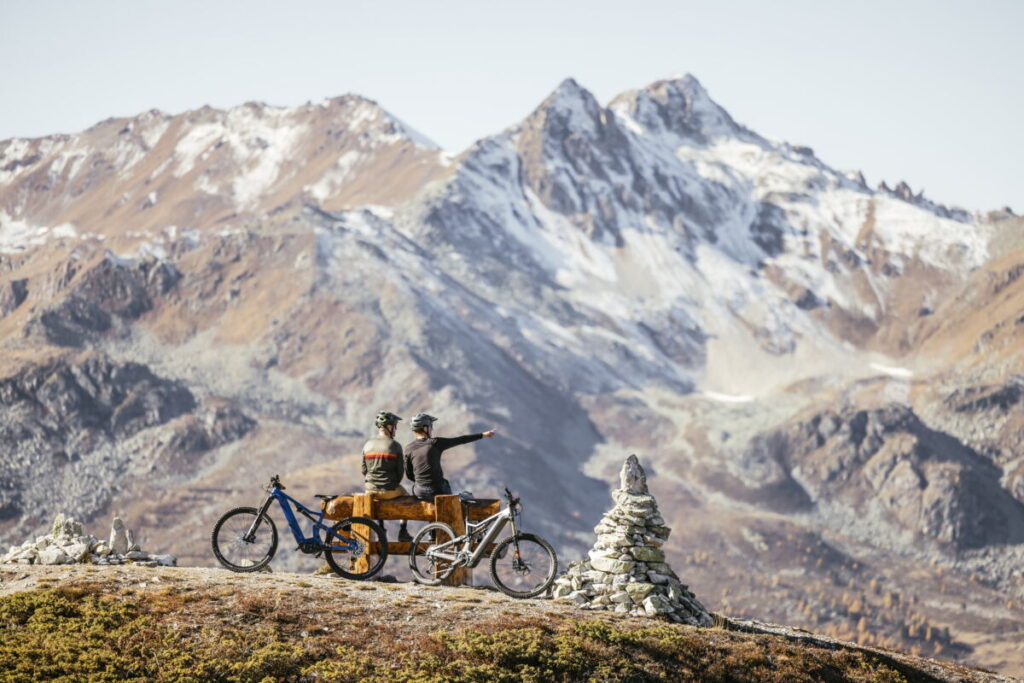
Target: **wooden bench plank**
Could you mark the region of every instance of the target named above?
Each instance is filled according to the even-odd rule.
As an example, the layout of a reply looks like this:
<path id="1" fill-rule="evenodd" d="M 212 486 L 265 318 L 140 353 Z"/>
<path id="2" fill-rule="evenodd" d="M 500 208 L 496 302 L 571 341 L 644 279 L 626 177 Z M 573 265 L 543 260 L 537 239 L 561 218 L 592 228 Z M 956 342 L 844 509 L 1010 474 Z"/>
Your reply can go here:
<path id="1" fill-rule="evenodd" d="M 383 501 L 373 499 L 372 508 L 375 519 L 388 520 L 400 520 L 435 521 L 437 518 L 434 504 L 411 496 L 406 496 Z M 354 515 L 354 499 L 358 496 L 366 496 L 366 494 L 356 494 L 356 496 L 340 496 L 331 500 L 327 505 L 326 519 L 340 520 Z M 497 499 L 480 499 L 470 507 L 469 520 L 480 521 L 500 511 L 502 502 Z"/>

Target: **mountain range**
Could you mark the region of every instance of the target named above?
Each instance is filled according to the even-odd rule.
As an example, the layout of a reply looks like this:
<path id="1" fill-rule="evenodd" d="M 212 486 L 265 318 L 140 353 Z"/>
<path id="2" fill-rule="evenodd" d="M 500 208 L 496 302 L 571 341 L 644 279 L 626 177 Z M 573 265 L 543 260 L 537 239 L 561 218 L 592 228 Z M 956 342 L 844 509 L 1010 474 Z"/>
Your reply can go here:
<path id="1" fill-rule="evenodd" d="M 79 134 L 0 141 L 0 539 L 13 543 L 44 528 L 58 511 L 103 523 L 115 512 L 127 518 L 147 546 L 179 555 L 180 564 L 211 565 L 207 531 L 224 509 L 256 502 L 267 479 L 277 472 L 299 498 L 359 489 L 359 449 L 378 409 L 433 413 L 441 435 L 498 427 L 500 437 L 451 452 L 445 469 L 459 486 L 487 496 L 506 484 L 523 495 L 528 522 L 570 559 L 587 549 L 623 456 L 640 455 L 673 533 L 667 554 L 701 600 L 719 612 L 816 628 L 841 636 L 1024 674 L 1024 458 L 1017 452 L 1024 415 L 1022 371 L 1024 221 L 1007 208 L 982 214 L 942 205 L 903 184 L 868 187 L 861 173 L 835 170 L 805 146 L 767 139 L 735 120 L 691 74 L 621 94 L 605 105 L 569 78 L 519 123 L 452 155 L 371 101 L 354 94 L 293 108 L 260 104 L 109 119 Z"/>

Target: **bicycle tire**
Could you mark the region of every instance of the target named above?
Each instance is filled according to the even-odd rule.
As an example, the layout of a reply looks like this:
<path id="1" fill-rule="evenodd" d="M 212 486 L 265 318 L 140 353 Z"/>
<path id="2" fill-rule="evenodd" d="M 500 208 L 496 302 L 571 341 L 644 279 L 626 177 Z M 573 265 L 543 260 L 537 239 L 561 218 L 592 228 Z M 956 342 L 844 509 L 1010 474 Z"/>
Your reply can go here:
<path id="1" fill-rule="evenodd" d="M 244 549 L 246 543 L 254 544 L 256 540 L 246 542 L 239 534 L 245 533 L 258 513 L 258 509 L 251 507 L 240 507 L 231 510 L 224 514 L 216 523 L 211 533 L 211 544 L 214 555 L 220 564 L 231 571 L 245 573 L 258 571 L 266 566 L 275 555 L 278 544 L 278 533 L 272 519 L 264 513 L 261 518 L 261 525 L 266 524 L 269 528 L 269 545 L 266 551 L 257 559 L 246 559 L 247 564 L 241 564 L 225 556 L 234 554 L 223 552 L 231 548 Z M 228 524 L 233 517 L 239 517 L 244 515 L 249 518 L 249 522 Z M 230 527 L 227 533 L 233 536 L 230 540 L 226 537 L 222 539 L 221 536 L 226 524 Z M 261 538 L 259 542 L 261 546 L 265 542 Z"/>
<path id="2" fill-rule="evenodd" d="M 351 538 L 353 525 L 360 525 L 370 529 L 370 538 L 362 540 L 363 550 L 354 555 L 346 551 L 332 551 L 330 547 L 330 537 L 324 540 L 324 553 L 325 559 L 333 571 L 344 578 L 356 580 L 366 580 L 378 573 L 383 568 L 388 556 L 388 544 L 386 533 L 380 524 L 374 520 L 363 517 L 350 517 L 340 521 L 331 528 L 331 532 L 345 538 Z M 366 556 L 369 568 L 364 571 L 354 571 L 354 562 Z M 338 562 L 336 554 L 346 558 L 348 562 L 347 567 L 343 567 L 343 563 Z M 369 551 L 374 547 L 378 548 L 376 554 Z"/>
<path id="3" fill-rule="evenodd" d="M 426 525 L 414 537 L 409 554 L 409 566 L 415 581 L 423 585 L 434 586 L 441 584 L 459 566 L 457 562 L 452 562 L 444 566 L 438 571 L 434 570 L 433 563 L 426 558 L 426 553 L 432 546 L 452 541 L 456 538 L 456 534 L 450 525 L 442 522 L 435 522 Z M 427 543 L 427 549 L 420 553 L 419 546 Z"/>
<path id="4" fill-rule="evenodd" d="M 555 580 L 558 568 L 558 562 L 556 554 L 548 542 L 539 536 L 524 533 L 506 538 L 495 547 L 490 556 L 490 572 L 491 578 L 496 588 L 507 595 L 517 598 L 530 598 L 539 595 L 547 590 Z M 541 583 L 532 586 L 524 590 L 518 590 L 509 584 L 509 577 L 500 577 L 498 563 L 510 556 L 508 552 L 510 545 L 517 540 L 521 554 L 525 545 L 530 546 L 535 544 L 536 548 L 531 552 L 540 558 L 546 557 L 550 563 Z M 513 572 L 522 576 L 523 574 L 520 570 L 513 568 Z"/>

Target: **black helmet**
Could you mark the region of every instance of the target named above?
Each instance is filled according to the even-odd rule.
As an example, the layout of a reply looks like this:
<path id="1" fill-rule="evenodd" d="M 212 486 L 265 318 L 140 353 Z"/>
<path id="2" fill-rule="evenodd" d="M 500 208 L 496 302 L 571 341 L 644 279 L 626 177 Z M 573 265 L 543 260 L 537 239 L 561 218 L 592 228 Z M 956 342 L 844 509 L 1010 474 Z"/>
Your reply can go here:
<path id="1" fill-rule="evenodd" d="M 390 412 L 381 410 L 383 411 L 379 411 L 375 419 L 375 424 L 377 428 L 382 428 L 389 425 L 395 425 L 403 419 Z"/>
<path id="2" fill-rule="evenodd" d="M 411 419 L 410 424 L 411 429 L 416 432 L 420 431 L 425 427 L 429 427 L 439 419 L 426 413 L 421 412 L 417 414 Z"/>

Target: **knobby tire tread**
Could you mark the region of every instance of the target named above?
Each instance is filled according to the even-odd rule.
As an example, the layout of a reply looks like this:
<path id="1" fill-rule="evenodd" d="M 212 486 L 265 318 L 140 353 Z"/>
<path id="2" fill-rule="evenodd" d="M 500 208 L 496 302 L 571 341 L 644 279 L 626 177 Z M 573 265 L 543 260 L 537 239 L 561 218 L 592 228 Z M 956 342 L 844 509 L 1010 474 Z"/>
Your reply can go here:
<path id="1" fill-rule="evenodd" d="M 439 578 L 422 574 L 417 564 L 417 557 L 416 550 L 423 541 L 426 534 L 439 530 L 449 535 L 452 541 L 458 537 L 453 528 L 444 522 L 432 522 L 421 529 L 413 539 L 409 555 L 409 566 L 415 581 L 423 585 L 432 586 L 440 585 L 457 567 L 453 565 L 446 575 Z M 423 562 L 427 562 L 425 555 L 419 555 Z M 429 541 L 428 547 L 434 545 L 432 537 Z"/>
<path id="2" fill-rule="evenodd" d="M 247 514 L 255 518 L 259 511 L 254 507 L 239 507 L 230 510 L 221 516 L 216 523 L 211 533 L 211 546 L 214 554 L 219 563 L 228 570 L 241 573 L 249 573 L 258 571 L 268 565 L 275 555 L 278 545 L 278 533 L 274 521 L 265 513 L 262 518 L 266 524 L 269 524 L 272 534 L 272 541 L 269 551 L 263 559 L 251 566 L 240 566 L 227 561 L 223 556 L 220 550 L 217 538 L 217 534 L 226 521 L 237 514 Z"/>
<path id="3" fill-rule="evenodd" d="M 366 572 L 359 573 L 346 571 L 337 563 L 331 551 L 325 548 L 324 553 L 324 558 L 333 571 L 344 578 L 352 580 L 366 580 L 371 578 L 383 569 L 388 556 L 388 542 L 385 530 L 377 521 L 363 517 L 349 517 L 338 522 L 331 529 L 335 531 L 346 526 L 350 527 L 354 524 L 366 526 L 371 529 L 371 533 L 376 536 L 379 549 L 379 560 Z M 330 545 L 330 536 L 324 540 L 324 545 Z"/>
<path id="4" fill-rule="evenodd" d="M 558 562 L 557 557 L 551 545 L 541 537 L 527 533 L 521 533 L 514 537 L 510 536 L 495 546 L 490 557 L 490 574 L 495 587 L 508 596 L 521 599 L 535 597 L 543 593 L 553 584 L 558 572 Z M 516 537 L 521 542 L 525 540 L 535 542 L 546 551 L 550 558 L 552 563 L 550 574 L 542 585 L 530 591 L 516 591 L 504 585 L 498 577 L 497 561 L 503 557 L 502 549 L 512 545 Z"/>

